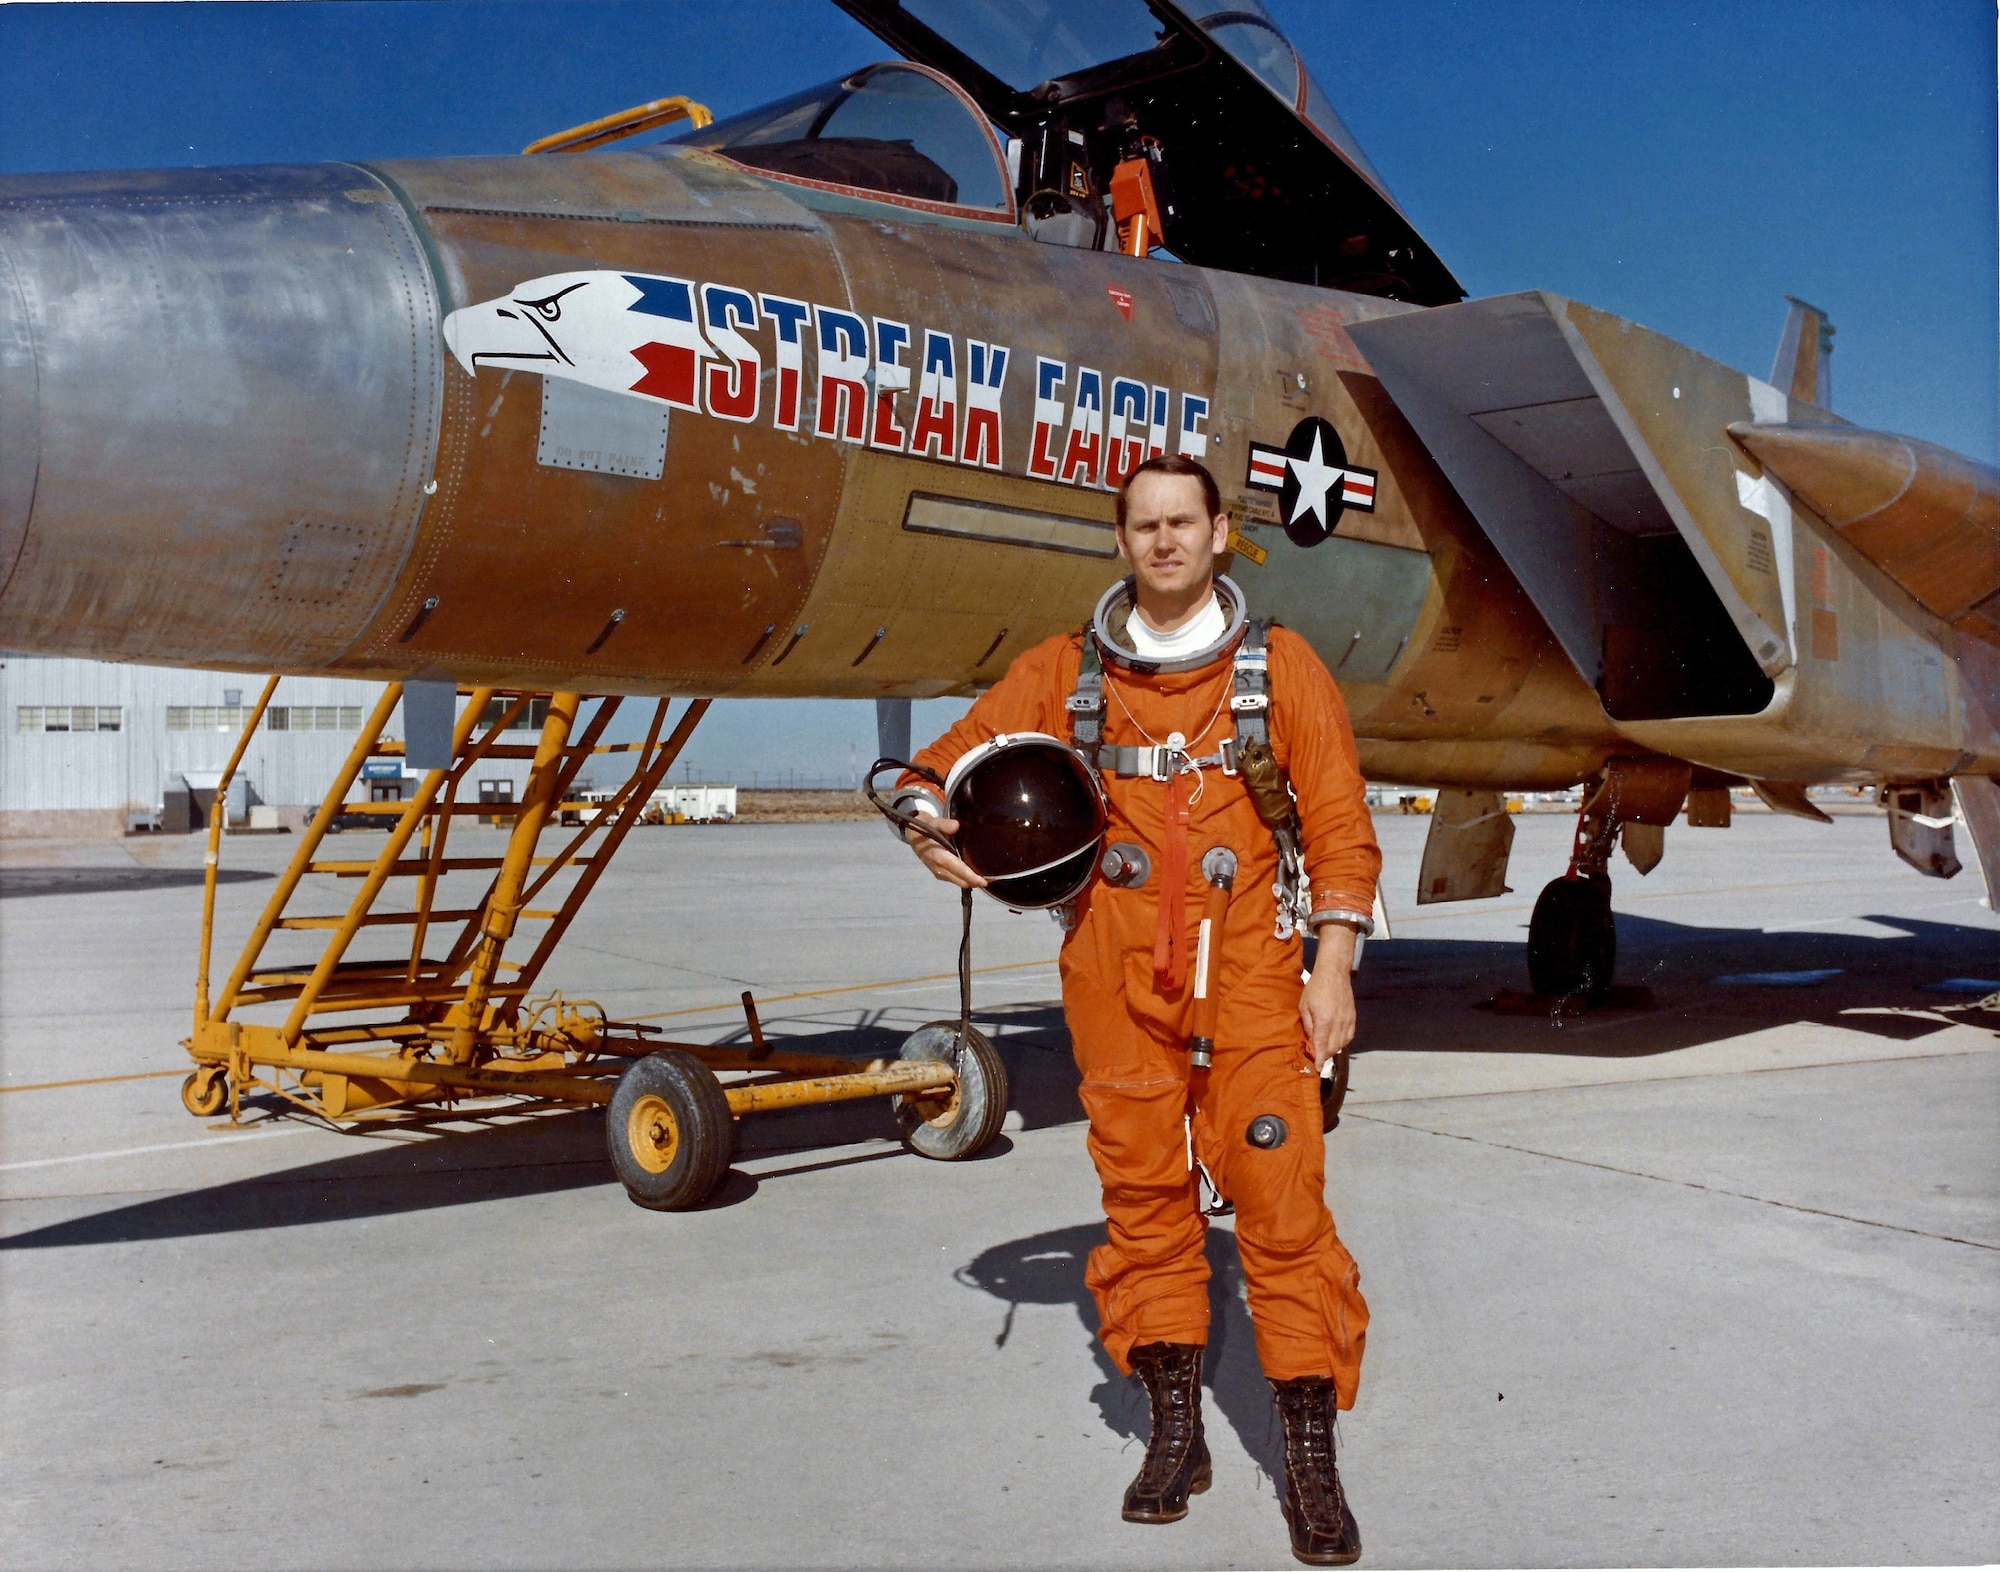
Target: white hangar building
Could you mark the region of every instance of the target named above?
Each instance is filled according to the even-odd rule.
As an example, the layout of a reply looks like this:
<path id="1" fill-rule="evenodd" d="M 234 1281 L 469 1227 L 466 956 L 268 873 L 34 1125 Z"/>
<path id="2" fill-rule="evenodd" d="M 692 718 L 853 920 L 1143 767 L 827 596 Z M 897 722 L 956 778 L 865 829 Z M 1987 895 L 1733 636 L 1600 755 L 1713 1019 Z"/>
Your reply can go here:
<path id="1" fill-rule="evenodd" d="M 261 690 L 264 679 L 239 673 L 155 667 L 0 653 L 0 839 L 42 835 L 117 836 L 135 828 L 185 829 L 190 793 L 197 823 Z M 238 771 L 247 786 L 232 788 L 232 819 L 242 821 L 250 805 L 275 805 L 279 823 L 296 828 L 323 798 L 384 687 L 379 683 L 344 679 L 284 677 Z M 497 761 L 481 771 L 482 787 L 516 798 L 525 781 L 526 761 Z M 387 796 L 397 782 L 370 781 L 370 795 Z M 401 736 L 400 715 L 386 731 Z"/>

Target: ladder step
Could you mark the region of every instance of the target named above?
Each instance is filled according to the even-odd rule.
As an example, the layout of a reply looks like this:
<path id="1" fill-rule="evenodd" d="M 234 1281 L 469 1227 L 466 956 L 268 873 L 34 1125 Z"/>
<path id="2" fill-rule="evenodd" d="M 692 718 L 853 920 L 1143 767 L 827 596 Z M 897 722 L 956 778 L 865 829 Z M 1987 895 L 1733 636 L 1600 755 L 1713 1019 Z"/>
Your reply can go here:
<path id="1" fill-rule="evenodd" d="M 309 865 L 308 872 L 333 874 L 339 877 L 360 877 L 373 872 L 378 865 L 373 859 L 347 861 L 316 861 Z M 459 871 L 494 871 L 502 866 L 502 858 L 459 858 L 447 857 L 438 863 L 438 872 L 445 873 Z M 391 876 L 422 876 L 430 871 L 431 865 L 427 859 L 402 859 L 387 870 Z M 580 857 L 570 860 L 567 866 L 582 868 L 594 865 L 595 857 Z M 546 866 L 556 861 L 555 857 L 538 857 L 531 860 L 535 866 Z"/>
<path id="2" fill-rule="evenodd" d="M 495 817 L 518 814 L 526 804 L 513 801 L 459 801 L 448 804 L 434 802 L 423 810 L 422 817 L 440 816 L 447 812 L 456 817 L 490 816 Z M 362 802 L 345 802 L 339 811 L 344 815 L 398 818 L 410 807 L 408 801 Z M 575 813 L 606 808 L 608 804 L 578 799 L 562 801 L 553 811 Z"/>
<path id="3" fill-rule="evenodd" d="M 344 961 L 337 964 L 329 981 L 329 988 L 349 981 L 385 978 L 402 981 L 409 967 L 406 959 L 381 961 Z M 311 978 L 314 968 L 311 964 L 296 964 L 253 970 L 246 981 L 260 985 L 272 983 L 303 984 Z M 418 963 L 420 975 L 426 972 L 434 973 L 443 967 L 444 961 L 425 958 Z"/>
<path id="4" fill-rule="evenodd" d="M 440 816 L 448 811 L 455 817 L 516 815 L 524 805 L 518 802 L 459 802 L 448 804 L 434 802 L 423 810 L 422 817 Z M 400 818 L 410 805 L 407 801 L 362 802 L 344 802 L 339 810 L 342 815 Z"/>
<path id="5" fill-rule="evenodd" d="M 278 928 L 290 930 L 336 930 L 347 921 L 345 915 L 284 918 L 277 923 Z M 415 925 L 420 914 L 413 912 L 394 912 L 390 913 L 372 913 L 362 916 L 359 926 Z M 433 910 L 428 916 L 428 922 L 435 924 L 465 922 L 481 916 L 481 909 Z M 536 915 L 524 912 L 523 916 Z"/>
<path id="6" fill-rule="evenodd" d="M 463 997 L 463 986 L 396 985 L 386 979 L 381 985 L 328 988 L 313 1002 L 313 1014 L 430 1004 L 450 1004 Z M 271 1003 L 298 998 L 304 989 L 298 983 L 243 989 L 236 1002 L 241 1006 Z M 487 991 L 492 998 L 518 998 L 529 992 L 526 984 L 496 984 Z"/>
<path id="7" fill-rule="evenodd" d="M 407 976 L 408 962 L 402 959 L 381 961 L 348 961 L 337 963 L 328 982 L 329 989 L 347 983 L 386 978 L 401 982 Z M 251 971 L 247 980 L 259 985 L 274 983 L 303 984 L 309 980 L 314 969 L 311 965 L 295 965 Z M 418 962 L 420 981 L 427 974 L 435 978 L 446 962 L 426 958 Z M 500 970 L 519 973 L 521 964 L 502 960 L 497 963 Z M 460 974 L 471 965 L 469 959 L 460 967 Z"/>
<path id="8" fill-rule="evenodd" d="M 423 810 L 421 817 L 440 816 L 448 812 L 454 817 L 498 817 L 518 814 L 526 804 L 516 801 L 458 801 L 448 804 L 434 802 Z M 400 818 L 411 805 L 405 801 L 364 802 L 353 801 L 342 803 L 339 812 L 343 815 L 389 818 Z M 604 809 L 608 804 L 579 799 L 562 801 L 554 811 L 573 813 Z"/>

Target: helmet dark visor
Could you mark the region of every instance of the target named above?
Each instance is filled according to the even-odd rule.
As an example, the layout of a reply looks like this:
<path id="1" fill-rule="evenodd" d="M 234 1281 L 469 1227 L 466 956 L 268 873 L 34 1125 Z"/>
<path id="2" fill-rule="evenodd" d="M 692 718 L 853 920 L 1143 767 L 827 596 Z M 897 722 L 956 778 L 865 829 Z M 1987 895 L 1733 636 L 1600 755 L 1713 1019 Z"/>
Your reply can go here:
<path id="1" fill-rule="evenodd" d="M 965 862 L 989 881 L 989 893 L 1013 908 L 1041 908 L 1059 905 L 1079 894 L 1092 876 L 1107 820 L 1102 790 L 1092 769 L 1072 748 L 1049 736 L 1029 734 L 999 737 L 967 753 L 952 770 L 947 785 L 948 813 L 959 821 L 958 849 Z"/>

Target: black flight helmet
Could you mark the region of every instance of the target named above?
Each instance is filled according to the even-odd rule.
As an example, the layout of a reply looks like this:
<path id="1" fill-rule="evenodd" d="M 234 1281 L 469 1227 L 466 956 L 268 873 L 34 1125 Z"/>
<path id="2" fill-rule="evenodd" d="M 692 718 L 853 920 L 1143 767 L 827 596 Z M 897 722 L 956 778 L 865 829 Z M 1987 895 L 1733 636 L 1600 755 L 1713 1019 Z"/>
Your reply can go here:
<path id="1" fill-rule="evenodd" d="M 1043 733 L 1000 735 L 961 756 L 944 783 L 948 814 L 960 823 L 957 841 L 960 858 L 989 881 L 988 893 L 1012 908 L 1051 908 L 1071 900 L 1087 886 L 1096 865 L 1107 824 L 1106 800 L 1095 772 L 1071 746 Z"/>

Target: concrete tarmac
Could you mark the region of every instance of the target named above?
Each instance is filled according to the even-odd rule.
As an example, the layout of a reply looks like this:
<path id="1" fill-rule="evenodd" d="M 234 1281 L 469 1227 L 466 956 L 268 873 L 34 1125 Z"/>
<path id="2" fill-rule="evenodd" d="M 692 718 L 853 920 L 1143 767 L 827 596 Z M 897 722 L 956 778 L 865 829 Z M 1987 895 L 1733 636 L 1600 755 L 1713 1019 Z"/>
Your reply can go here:
<path id="1" fill-rule="evenodd" d="M 10 1567 L 1280 1567 L 1292 1564 L 1270 1477 L 1281 1462 L 1226 1220 L 1210 1233 L 1216 1296 L 1208 1416 L 1216 1483 L 1178 1526 L 1125 1526 L 1116 1507 L 1144 1444 L 1143 1398 L 1097 1352 L 1081 1261 L 1102 1230 L 1056 990 L 1054 925 L 980 903 L 975 1011 L 1008 1059 L 1016 1107 L 996 1151 L 958 1166 L 906 1154 L 881 1103 L 747 1121 L 730 1181 L 706 1211 L 662 1216 L 631 1206 L 611 1175 L 597 1113 L 506 1113 L 321 1129 L 258 1107 L 242 1127 L 190 1119 L 179 1105 L 201 900 L 196 842 L 0 848 L 0 1562 Z M 1341 1424 L 1341 1461 L 1373 1567 L 1963 1563 L 2000 1560 L 2000 1019 L 1931 984 L 2000 977 L 2000 920 L 1979 904 L 1976 872 L 1939 884 L 1901 866 L 1872 814 L 1820 826 L 1754 814 L 1725 831 L 1670 830 L 1666 861 L 1647 879 L 1614 865 L 1623 980 L 1653 987 L 1656 1007 L 1561 1021 L 1480 1010 L 1497 989 L 1526 987 L 1521 945 L 1534 891 L 1562 866 L 1570 820 L 1521 818 L 1509 897 L 1455 906 L 1410 905 L 1426 819 L 1381 816 L 1394 939 L 1368 946 L 1352 1097 L 1329 1146 L 1328 1195 L 1374 1313 L 1360 1404 Z M 871 824 L 641 830 L 607 875 L 549 975 L 565 992 L 705 1041 L 742 1034 L 735 995 L 753 987 L 771 1033 L 870 1056 L 955 1007 L 956 904 Z M 225 964 L 295 842 L 233 837 L 219 894 Z M 1785 987 L 1723 978 L 1832 971 Z"/>

